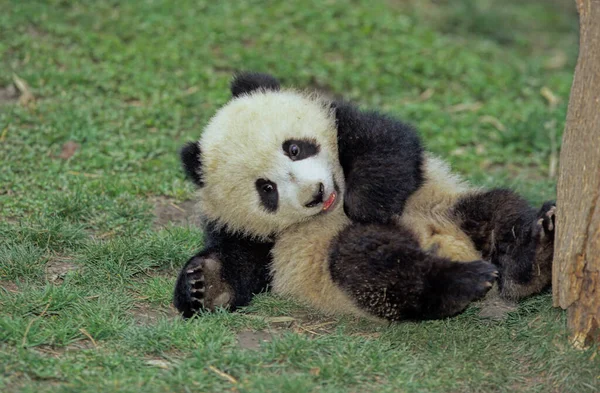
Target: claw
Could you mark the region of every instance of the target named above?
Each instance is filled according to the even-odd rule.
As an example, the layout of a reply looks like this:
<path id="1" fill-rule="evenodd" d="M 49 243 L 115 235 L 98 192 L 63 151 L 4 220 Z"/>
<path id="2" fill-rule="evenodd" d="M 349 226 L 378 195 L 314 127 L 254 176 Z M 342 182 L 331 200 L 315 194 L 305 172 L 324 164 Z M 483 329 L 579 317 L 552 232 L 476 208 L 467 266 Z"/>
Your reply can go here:
<path id="1" fill-rule="evenodd" d="M 192 290 L 191 288 L 191 293 L 204 293 L 205 291 L 205 289 L 203 288 L 193 288 Z"/>
<path id="2" fill-rule="evenodd" d="M 548 221 L 547 226 L 547 230 L 549 231 L 553 231 L 554 227 L 554 221 L 553 219 L 555 214 L 556 208 L 556 206 L 554 206 L 548 210 L 545 214 L 546 218 Z"/>
<path id="3" fill-rule="evenodd" d="M 204 277 L 201 277 L 201 278 L 194 280 L 189 280 L 189 284 L 194 285 L 197 283 L 204 283 Z"/>
<path id="4" fill-rule="evenodd" d="M 200 268 L 198 267 L 196 268 L 194 268 L 186 270 L 187 275 L 188 274 L 192 274 L 199 270 Z"/>
<path id="5" fill-rule="evenodd" d="M 554 229 L 554 222 L 553 218 L 554 214 L 554 209 L 550 209 L 552 210 L 547 214 L 548 218 L 548 222 L 547 227 L 548 225 L 548 230 L 551 231 Z"/>

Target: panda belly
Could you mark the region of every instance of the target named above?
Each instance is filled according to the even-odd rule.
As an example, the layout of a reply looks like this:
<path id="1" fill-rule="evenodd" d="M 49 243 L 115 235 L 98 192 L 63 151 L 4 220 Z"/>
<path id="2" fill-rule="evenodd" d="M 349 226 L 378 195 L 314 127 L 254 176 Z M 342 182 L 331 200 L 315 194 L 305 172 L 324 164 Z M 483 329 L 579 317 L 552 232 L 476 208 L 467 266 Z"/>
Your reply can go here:
<path id="1" fill-rule="evenodd" d="M 395 220 L 408 228 L 417 236 L 420 246 L 425 250 L 429 250 L 439 256 L 458 262 L 467 262 L 481 259 L 481 254 L 476 248 L 471 239 L 462 230 L 456 217 L 452 215 L 452 209 L 460 198 L 478 191 L 469 187 L 462 179 L 451 173 L 447 163 L 437 158 L 430 155 L 425 157 L 424 168 L 425 183 L 408 200 L 402 215 Z"/>
<path id="2" fill-rule="evenodd" d="M 329 255 L 330 245 L 334 237 L 350 223 L 340 205 L 336 210 L 316 218 L 309 222 L 300 224 L 287 230 L 279 236 L 272 251 L 273 260 L 271 267 L 273 291 L 278 294 L 295 298 L 305 302 L 323 312 L 330 314 L 351 314 L 368 317 L 367 313 L 358 308 L 350 298 L 333 282 L 329 269 Z"/>

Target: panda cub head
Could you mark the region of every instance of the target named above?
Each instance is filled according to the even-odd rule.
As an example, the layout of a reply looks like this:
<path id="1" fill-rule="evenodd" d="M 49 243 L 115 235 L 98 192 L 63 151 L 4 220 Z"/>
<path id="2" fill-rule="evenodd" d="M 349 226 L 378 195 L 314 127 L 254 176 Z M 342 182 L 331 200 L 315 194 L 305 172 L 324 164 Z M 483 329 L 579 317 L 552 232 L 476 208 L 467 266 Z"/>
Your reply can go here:
<path id="1" fill-rule="evenodd" d="M 335 115 L 330 103 L 313 94 L 307 94 L 291 90 L 282 90 L 277 80 L 269 75 L 249 73 L 237 75 L 231 85 L 232 99 L 217 111 L 204 130 L 199 142 L 190 142 L 182 148 L 181 157 L 186 174 L 199 186 L 199 209 L 204 218 L 230 230 L 265 239 L 297 224 L 342 208 L 342 198 L 344 183 L 343 172 L 339 162 Z"/>

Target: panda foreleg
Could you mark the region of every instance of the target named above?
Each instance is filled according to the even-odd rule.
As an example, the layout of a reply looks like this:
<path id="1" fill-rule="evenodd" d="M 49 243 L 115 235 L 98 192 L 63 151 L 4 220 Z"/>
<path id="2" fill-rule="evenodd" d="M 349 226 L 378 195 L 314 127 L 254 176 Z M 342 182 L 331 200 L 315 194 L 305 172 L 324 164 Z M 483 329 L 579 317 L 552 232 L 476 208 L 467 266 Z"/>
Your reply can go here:
<path id="1" fill-rule="evenodd" d="M 174 305 L 182 314 L 184 318 L 189 318 L 203 310 L 213 310 L 218 307 L 228 307 L 234 298 L 235 293 L 231 287 L 221 276 L 221 262 L 215 254 L 211 254 L 207 249 L 193 257 L 185 264 L 178 277 L 176 284 L 174 296 Z"/>
<path id="2" fill-rule="evenodd" d="M 462 229 L 470 236 L 476 246 L 482 253 L 483 257 L 498 266 L 500 273 L 499 287 L 501 296 L 507 299 L 516 300 L 541 291 L 551 283 L 551 275 L 554 244 L 555 220 L 555 202 L 546 202 L 538 212 L 521 197 L 512 191 L 504 189 L 497 189 L 466 196 L 457 203 L 454 210 L 461 222 Z"/>
<path id="3" fill-rule="evenodd" d="M 413 127 L 377 112 L 363 111 L 347 103 L 337 102 L 335 111 L 338 130 L 338 142 L 340 163 L 344 171 L 345 182 L 344 209 L 351 221 L 363 223 L 389 223 L 392 216 L 401 214 L 408 198 L 422 185 L 423 179 L 422 169 L 423 157 L 423 149 L 419 138 Z"/>
<path id="4" fill-rule="evenodd" d="M 211 311 L 218 307 L 226 308 L 232 311 L 239 307 L 248 305 L 256 293 L 266 290 L 269 282 L 268 266 L 270 262 L 270 253 L 273 243 L 255 241 L 245 236 L 231 234 L 222 229 L 216 228 L 209 224 L 205 230 L 205 239 L 206 247 L 187 262 L 182 269 L 177 280 L 174 293 L 174 305 L 186 319 L 203 310 Z"/>
<path id="5" fill-rule="evenodd" d="M 482 261 L 476 261 L 468 263 L 457 263 L 444 258 L 440 258 L 421 249 L 414 235 L 405 227 L 374 224 L 352 224 L 340 233 L 334 241 L 330 252 L 329 267 L 333 281 L 360 307 L 372 315 L 393 321 L 407 319 L 430 319 L 447 317 L 462 312 L 472 301 L 482 298 L 492 286 L 498 275 L 496 268 L 492 264 Z"/>

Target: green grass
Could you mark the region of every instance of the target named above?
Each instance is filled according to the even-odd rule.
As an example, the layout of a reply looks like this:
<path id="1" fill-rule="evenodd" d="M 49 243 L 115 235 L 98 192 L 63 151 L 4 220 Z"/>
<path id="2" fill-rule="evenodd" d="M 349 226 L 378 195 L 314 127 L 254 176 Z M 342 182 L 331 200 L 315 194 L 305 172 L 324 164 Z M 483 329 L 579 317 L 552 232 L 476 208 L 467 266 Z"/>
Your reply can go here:
<path id="1" fill-rule="evenodd" d="M 495 2 L 491 0 L 429 1 L 203 1 L 36 1 L 2 0 L 0 12 L 0 392 L 192 391 L 287 392 L 487 392 L 492 391 L 583 392 L 600 390 L 600 358 L 595 347 L 581 352 L 569 345 L 564 312 L 552 308 L 550 294 L 530 298 L 500 323 L 481 319 L 474 307 L 455 319 L 377 327 L 360 320 L 326 318 L 289 301 L 263 294 L 239 314 L 220 312 L 188 321 L 179 320 L 170 307 L 171 293 L 178 268 L 201 244 L 201 232 L 192 226 L 168 223 L 154 205 L 172 206 L 194 197 L 180 170 L 176 151 L 186 140 L 197 138 L 205 122 L 228 97 L 227 85 L 233 71 L 247 69 L 272 72 L 287 85 L 312 86 L 349 98 L 365 107 L 382 109 L 417 124 L 430 150 L 448 159 L 456 170 L 480 186 L 512 186 L 536 204 L 554 197 L 555 177 L 549 176 L 560 142 L 577 51 L 577 20 L 572 8 L 553 0 Z M 239 345 L 237 338 L 263 330 L 272 338 L 255 349 Z M 36 100 L 19 104 L 13 97 L 15 80 L 24 80 Z M 74 154 L 61 155 L 64 144 L 71 141 L 79 145 Z"/>

